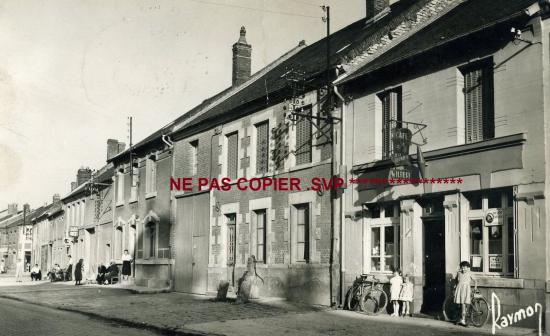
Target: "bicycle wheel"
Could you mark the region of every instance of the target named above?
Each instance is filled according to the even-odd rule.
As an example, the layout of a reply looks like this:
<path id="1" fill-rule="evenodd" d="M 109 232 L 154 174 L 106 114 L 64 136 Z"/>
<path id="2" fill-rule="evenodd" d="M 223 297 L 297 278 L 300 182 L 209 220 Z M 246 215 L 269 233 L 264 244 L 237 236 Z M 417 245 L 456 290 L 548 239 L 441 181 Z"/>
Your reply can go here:
<path id="1" fill-rule="evenodd" d="M 349 310 L 355 311 L 359 309 L 360 308 L 361 292 L 361 286 L 352 286 L 349 291 L 346 304 L 346 308 Z"/>
<path id="2" fill-rule="evenodd" d="M 448 321 L 455 322 L 459 320 L 460 313 L 458 305 L 454 303 L 454 299 L 451 295 L 451 297 L 446 297 L 446 299 L 444 300 L 442 309 L 443 315 L 446 321 Z"/>
<path id="3" fill-rule="evenodd" d="M 474 326 L 478 327 L 482 327 L 487 321 L 489 317 L 489 306 L 485 298 L 481 297 L 474 297 L 469 308 L 469 316 L 470 320 Z"/>
<path id="4" fill-rule="evenodd" d="M 366 290 L 362 297 L 360 302 L 361 306 L 361 310 L 367 313 L 376 315 L 382 312 L 386 308 L 388 300 L 387 298 L 387 294 L 383 291 L 379 289 L 371 289 Z"/>

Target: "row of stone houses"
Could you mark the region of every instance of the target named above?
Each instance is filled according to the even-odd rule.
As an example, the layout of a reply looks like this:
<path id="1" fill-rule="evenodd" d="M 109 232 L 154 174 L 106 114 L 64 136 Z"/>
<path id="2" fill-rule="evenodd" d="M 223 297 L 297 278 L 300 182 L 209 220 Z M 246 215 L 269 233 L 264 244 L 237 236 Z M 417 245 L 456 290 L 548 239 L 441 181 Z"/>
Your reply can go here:
<path id="1" fill-rule="evenodd" d="M 134 280 L 136 284 L 198 294 L 214 293 L 223 281 L 235 286 L 252 255 L 256 261 L 256 272 L 261 278 L 259 294 L 328 305 L 342 303 L 347 289 L 359 274 L 373 274 L 385 283 L 396 268 L 411 276 L 414 286 L 413 312 L 437 312 L 450 289 L 448 281 L 456 272 L 460 261 L 469 261 L 485 297 L 498 294 L 503 314 L 537 303 L 543 304 L 545 317 L 550 319 L 550 232 L 547 221 L 550 166 L 549 80 L 548 1 L 520 0 L 414 0 L 389 1 L 367 0 L 368 16 L 311 45 L 302 43 L 256 73 L 250 74 L 251 50 L 243 27 L 233 49 L 233 84 L 125 151 L 112 139 L 106 165 L 61 200 L 64 226 L 60 230 L 52 223 L 59 205 L 35 219 L 34 259 L 49 267 L 57 252 L 85 260 L 86 274 L 92 278 L 99 263 L 119 261 L 124 248 L 134 256 Z M 298 178 L 301 187 L 257 190 L 250 180 Z M 347 182 L 343 188 L 313 188 L 315 178 L 329 180 L 337 176 Z M 192 178 L 190 188 L 181 187 L 181 179 Z M 198 178 L 206 178 L 210 184 L 199 189 Z M 216 188 L 212 180 L 228 182 L 225 188 Z M 538 321 L 528 318 L 521 323 L 534 326 Z"/>

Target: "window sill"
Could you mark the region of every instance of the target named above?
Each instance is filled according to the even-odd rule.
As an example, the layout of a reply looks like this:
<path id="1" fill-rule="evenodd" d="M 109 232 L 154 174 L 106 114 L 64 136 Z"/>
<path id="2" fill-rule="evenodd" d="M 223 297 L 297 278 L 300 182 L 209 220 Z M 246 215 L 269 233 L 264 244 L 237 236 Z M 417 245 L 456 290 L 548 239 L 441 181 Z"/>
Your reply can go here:
<path id="1" fill-rule="evenodd" d="M 476 277 L 478 287 L 483 287 L 506 288 L 524 288 L 524 279 L 514 278 L 498 277 L 480 276 L 476 276 L 474 272 L 474 277 Z"/>
<path id="2" fill-rule="evenodd" d="M 129 200 L 129 204 L 136 203 L 138 201 L 137 197 Z"/>
<path id="3" fill-rule="evenodd" d="M 169 265 L 174 264 L 174 260 L 173 259 L 165 258 L 152 258 L 148 259 L 139 259 L 135 260 L 135 264 L 152 265 Z"/>
<path id="4" fill-rule="evenodd" d="M 115 207 L 119 207 L 124 205 L 125 204 L 123 200 L 122 202 L 117 202 L 115 206 Z"/>
<path id="5" fill-rule="evenodd" d="M 145 198 L 146 199 L 152 198 L 157 196 L 157 192 L 155 190 L 154 192 L 146 193 Z"/>

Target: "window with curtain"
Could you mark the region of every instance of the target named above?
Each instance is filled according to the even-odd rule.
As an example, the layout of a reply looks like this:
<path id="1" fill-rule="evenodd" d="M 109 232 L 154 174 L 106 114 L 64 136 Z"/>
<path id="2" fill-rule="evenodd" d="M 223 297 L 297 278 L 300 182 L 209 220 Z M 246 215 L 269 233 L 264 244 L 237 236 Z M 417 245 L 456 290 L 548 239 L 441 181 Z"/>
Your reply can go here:
<path id="1" fill-rule="evenodd" d="M 254 211 L 256 227 L 256 258 L 257 262 L 266 262 L 266 244 L 267 236 L 266 221 L 267 217 L 265 208 L 261 210 L 256 210 Z"/>
<path id="2" fill-rule="evenodd" d="M 301 204 L 295 205 L 296 211 L 296 231 L 297 235 L 296 240 L 296 261 L 301 262 L 309 262 L 310 260 L 309 249 L 310 251 L 310 233 L 309 235 L 310 227 L 309 204 Z"/>
<path id="3" fill-rule="evenodd" d="M 390 272 L 399 267 L 400 260 L 399 237 L 399 205 L 392 203 L 381 206 L 376 206 L 370 209 L 371 216 L 369 220 L 370 226 L 371 241 L 370 248 L 370 255 L 371 271 L 380 272 Z"/>

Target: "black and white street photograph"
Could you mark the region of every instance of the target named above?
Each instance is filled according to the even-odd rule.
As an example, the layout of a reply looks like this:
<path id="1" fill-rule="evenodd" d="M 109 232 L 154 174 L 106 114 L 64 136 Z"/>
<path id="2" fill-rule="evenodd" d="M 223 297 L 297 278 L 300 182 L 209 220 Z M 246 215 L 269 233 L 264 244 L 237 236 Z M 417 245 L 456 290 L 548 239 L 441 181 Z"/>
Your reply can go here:
<path id="1" fill-rule="evenodd" d="M 547 336 L 550 322 L 550 0 L 0 0 L 0 336 L 126 335 L 333 336 L 488 335 Z"/>

